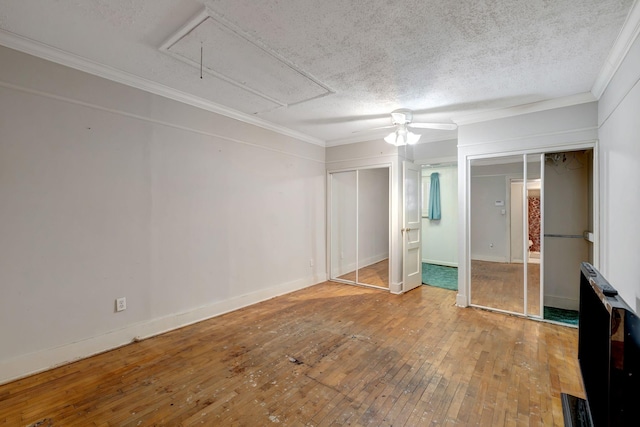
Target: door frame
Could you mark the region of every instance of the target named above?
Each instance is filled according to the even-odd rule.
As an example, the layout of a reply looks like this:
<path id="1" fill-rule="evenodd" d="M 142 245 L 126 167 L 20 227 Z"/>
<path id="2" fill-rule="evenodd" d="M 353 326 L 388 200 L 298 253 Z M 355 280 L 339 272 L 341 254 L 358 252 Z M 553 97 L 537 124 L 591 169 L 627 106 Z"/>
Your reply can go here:
<path id="1" fill-rule="evenodd" d="M 462 218 L 460 222 L 463 227 L 463 235 L 459 236 L 462 247 L 459 265 L 464 271 L 459 270 L 459 292 L 456 299 L 456 305 L 466 307 L 471 305 L 471 265 L 471 228 L 470 201 L 471 181 L 470 170 L 471 160 L 496 158 L 514 155 L 522 155 L 543 154 L 568 151 L 592 150 L 593 154 L 592 165 L 592 192 L 591 196 L 593 200 L 592 212 L 593 218 L 593 266 L 599 268 L 601 262 L 600 257 L 600 178 L 598 146 L 598 140 L 572 144 L 543 146 L 528 149 L 477 154 L 460 154 L 459 165 L 459 183 L 464 183 L 464 187 L 459 185 L 459 200 L 463 202 L 459 207 Z M 541 274 L 543 274 L 544 255 L 541 253 Z M 464 168 L 460 166 L 464 160 Z M 523 316 L 519 312 L 514 315 Z"/>

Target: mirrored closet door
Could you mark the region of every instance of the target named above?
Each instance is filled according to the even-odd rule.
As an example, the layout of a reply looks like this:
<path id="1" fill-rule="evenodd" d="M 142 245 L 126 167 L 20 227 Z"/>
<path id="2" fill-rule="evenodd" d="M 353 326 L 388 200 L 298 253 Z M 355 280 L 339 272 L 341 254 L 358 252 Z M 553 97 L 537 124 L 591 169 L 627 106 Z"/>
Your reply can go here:
<path id="1" fill-rule="evenodd" d="M 541 206 L 541 166 L 542 154 L 510 156 L 471 160 L 469 166 L 470 188 L 470 293 L 472 305 L 511 313 L 537 317 L 541 317 L 541 281 L 540 266 L 542 213 Z"/>
<path id="2" fill-rule="evenodd" d="M 331 202 L 331 209 L 330 216 L 331 222 L 330 277 L 334 279 L 341 279 L 347 281 L 356 281 L 356 271 L 357 211 L 357 171 L 345 171 L 330 174 Z"/>
<path id="3" fill-rule="evenodd" d="M 388 289 L 389 285 L 389 167 L 381 167 L 329 173 L 330 189 L 330 280 L 346 283 Z"/>
<path id="4" fill-rule="evenodd" d="M 581 150 L 547 153 L 540 153 L 471 159 L 468 164 L 469 182 L 470 259 L 469 263 L 470 303 L 475 306 L 568 324 L 577 325 L 579 298 L 579 282 L 578 267 L 582 261 L 593 262 L 595 242 L 593 233 L 595 221 L 594 198 L 594 154 L 591 148 Z"/>
<path id="5" fill-rule="evenodd" d="M 524 227 L 521 197 L 512 197 L 524 180 L 524 170 L 523 155 L 497 158 L 470 160 L 470 251 L 471 304 L 513 313 L 524 314 L 524 264 L 522 260 L 522 244 L 518 245 L 518 241 L 522 242 L 522 231 Z"/>
<path id="6" fill-rule="evenodd" d="M 525 264 L 527 272 L 527 315 L 531 317 L 542 318 L 543 314 L 543 281 L 541 259 L 543 240 L 542 230 L 543 226 L 543 204 L 542 183 L 544 176 L 543 164 L 544 154 L 527 154 L 526 159 L 527 182 L 524 195 L 524 221 L 526 221 L 526 227 L 524 235 L 525 243 L 523 247 Z"/>

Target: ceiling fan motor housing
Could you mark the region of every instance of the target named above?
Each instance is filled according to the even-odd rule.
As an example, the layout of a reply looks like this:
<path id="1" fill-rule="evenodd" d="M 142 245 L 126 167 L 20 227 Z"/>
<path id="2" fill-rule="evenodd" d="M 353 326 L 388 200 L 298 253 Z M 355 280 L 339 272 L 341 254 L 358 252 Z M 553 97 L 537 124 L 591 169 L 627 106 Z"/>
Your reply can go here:
<path id="1" fill-rule="evenodd" d="M 411 110 L 405 109 L 398 109 L 400 110 L 396 110 L 391 113 L 392 118 L 392 122 L 394 125 L 411 123 L 412 119 L 412 114 Z"/>

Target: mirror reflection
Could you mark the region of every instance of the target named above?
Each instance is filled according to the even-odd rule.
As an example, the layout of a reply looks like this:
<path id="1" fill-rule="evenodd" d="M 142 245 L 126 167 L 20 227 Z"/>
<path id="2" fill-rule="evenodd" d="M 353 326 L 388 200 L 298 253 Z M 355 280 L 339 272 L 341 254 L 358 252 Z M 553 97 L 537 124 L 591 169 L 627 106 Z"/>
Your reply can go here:
<path id="1" fill-rule="evenodd" d="M 358 265 L 357 283 L 388 288 L 389 276 L 389 182 L 389 168 L 378 168 L 376 169 L 366 169 L 358 171 Z"/>
<path id="2" fill-rule="evenodd" d="M 384 167 L 331 173 L 330 178 L 331 191 L 330 258 L 330 278 L 338 281 L 389 289 L 389 168 Z"/>
<path id="3" fill-rule="evenodd" d="M 356 196 L 357 180 L 356 171 L 331 173 L 331 272 L 331 279 L 337 278 L 356 282 L 356 243 L 357 237 L 356 218 L 357 200 Z"/>
<path id="4" fill-rule="evenodd" d="M 542 215 L 541 180 L 542 154 L 536 154 L 532 155 L 527 155 L 527 192 L 526 197 L 527 202 L 525 205 L 527 209 L 527 235 L 528 239 L 526 247 L 527 251 L 527 314 L 532 317 L 542 318 L 542 306 L 541 302 L 542 298 L 542 278 L 540 274 L 540 269 L 542 238 Z"/>
<path id="5" fill-rule="evenodd" d="M 524 230 L 525 225 L 523 208 L 525 195 L 524 178 L 524 157 L 520 155 L 506 157 L 471 160 L 470 165 L 470 235 L 471 261 L 470 270 L 471 286 L 470 290 L 471 304 L 516 313 L 524 314 L 525 301 L 524 294 L 525 281 L 524 252 Z"/>

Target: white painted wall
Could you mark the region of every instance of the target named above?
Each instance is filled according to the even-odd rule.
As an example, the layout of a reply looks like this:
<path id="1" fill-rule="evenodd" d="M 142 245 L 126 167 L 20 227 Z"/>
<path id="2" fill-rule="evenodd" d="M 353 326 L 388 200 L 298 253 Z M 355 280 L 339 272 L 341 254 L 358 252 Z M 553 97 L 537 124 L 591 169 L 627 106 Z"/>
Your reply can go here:
<path id="1" fill-rule="evenodd" d="M 458 219 L 457 180 L 457 166 L 451 166 L 430 167 L 422 169 L 422 184 L 423 190 L 422 205 L 422 262 L 457 267 L 458 263 L 457 236 Z M 427 217 L 431 180 L 430 175 L 435 172 L 439 173 L 442 216 L 441 220 L 432 220 Z"/>
<path id="2" fill-rule="evenodd" d="M 640 121 L 637 116 L 640 108 L 640 41 L 636 39 L 599 101 L 598 122 L 600 127 L 598 134 L 600 139 L 599 150 L 600 183 L 601 271 L 630 306 L 640 313 L 640 263 L 638 259 L 640 243 L 640 193 L 637 189 L 640 182 L 640 144 L 637 139 L 640 134 Z"/>
<path id="3" fill-rule="evenodd" d="M 457 158 L 457 139 L 451 139 L 453 140 L 448 140 L 420 143 L 417 144 L 412 147 L 414 160 L 418 164 L 430 164 L 455 162 Z"/>
<path id="4" fill-rule="evenodd" d="M 459 153 L 466 155 L 476 154 L 503 153 L 512 151 L 527 150 L 545 151 L 540 149 L 563 146 L 594 140 L 597 136 L 597 102 L 589 102 L 581 104 L 558 108 L 554 108 L 530 113 L 526 113 L 526 108 L 520 108 L 522 114 L 483 122 L 461 125 L 458 131 L 459 137 L 458 141 Z"/>
<path id="5" fill-rule="evenodd" d="M 522 183 L 516 186 L 515 196 L 512 190 L 511 180 L 522 180 L 524 176 L 523 156 L 509 156 L 492 159 L 479 159 L 480 165 L 476 163 L 471 165 L 470 190 L 471 211 L 470 215 L 471 233 L 471 259 L 495 262 L 522 262 L 522 235 L 523 231 L 522 206 Z M 539 162 L 538 169 L 530 168 L 527 173 L 529 179 L 540 179 Z M 504 206 L 496 206 L 497 201 L 503 202 Z M 496 164 L 486 164 L 490 162 Z"/>
<path id="6" fill-rule="evenodd" d="M 0 249 L 0 337 L 0 382 L 129 342 L 133 337 L 151 335 L 325 280 L 325 149 L 7 49 L 0 48 Z M 114 299 L 127 296 L 127 311 L 114 313 Z"/>
<path id="7" fill-rule="evenodd" d="M 470 229 L 471 259 L 495 262 L 509 262 L 509 223 L 508 218 L 509 201 L 507 197 L 508 186 L 506 177 L 502 175 L 492 175 L 484 176 L 480 175 L 471 177 L 470 204 L 472 208 L 470 220 Z M 503 201 L 506 206 L 495 206 L 495 201 Z"/>

